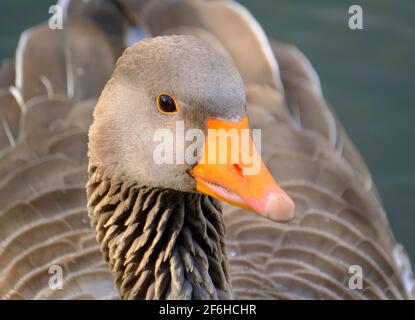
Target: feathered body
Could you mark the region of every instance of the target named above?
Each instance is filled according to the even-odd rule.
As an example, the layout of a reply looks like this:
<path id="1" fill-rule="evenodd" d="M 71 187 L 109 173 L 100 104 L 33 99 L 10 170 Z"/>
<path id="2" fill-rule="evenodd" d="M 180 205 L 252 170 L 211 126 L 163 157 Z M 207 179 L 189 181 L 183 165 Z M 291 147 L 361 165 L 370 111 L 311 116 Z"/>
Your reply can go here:
<path id="1" fill-rule="evenodd" d="M 75 1 L 63 1 L 66 17 L 64 30 L 50 30 L 46 24 L 27 30 L 20 39 L 14 68 L 7 64 L 2 66 L 0 76 L 0 117 L 2 130 L 0 136 L 0 296 L 4 299 L 93 299 L 119 298 L 118 292 L 95 237 L 104 239 L 109 232 L 118 232 L 109 222 L 107 233 L 96 235 L 88 219 L 85 186 L 87 182 L 87 133 L 92 120 L 92 112 L 103 87 L 110 77 L 132 20 L 151 36 L 170 34 L 193 34 L 234 61 L 244 81 L 251 127 L 262 129 L 262 156 L 274 175 L 296 203 L 296 220 L 284 225 L 275 223 L 242 209 L 223 204 L 224 234 L 232 289 L 234 298 L 309 299 L 406 299 L 414 297 L 414 286 L 409 261 L 401 245 L 396 242 L 390 230 L 386 216 L 366 166 L 324 99 L 317 75 L 305 57 L 294 47 L 267 39 L 259 26 L 247 11 L 232 1 L 121 1 L 130 14 L 127 20 L 120 7 L 104 1 L 92 1 L 88 4 Z M 124 245 L 107 256 L 117 281 L 117 269 L 128 267 L 111 264 L 111 259 L 115 254 L 128 260 L 128 255 L 137 243 L 123 234 Z M 63 266 L 64 281 L 62 290 L 53 290 L 48 286 L 50 265 Z M 349 266 L 360 265 L 363 271 L 363 290 L 349 289 Z M 159 269 L 173 282 L 167 284 L 171 289 L 186 285 L 183 278 L 166 268 Z M 205 202 L 209 213 L 216 212 L 219 208 L 206 197 L 199 197 L 197 201 Z M 201 288 L 200 297 L 218 298 L 226 296 Z M 127 188 L 123 200 L 139 196 L 144 191 Z M 104 188 L 97 199 L 103 199 L 111 185 L 98 185 L 89 192 Z M 182 251 L 175 252 L 186 257 L 193 249 L 181 245 Z M 189 230 L 177 228 L 185 244 Z M 220 240 L 223 236 L 221 229 L 213 228 Z M 147 297 L 159 297 L 155 288 Z M 101 223 L 107 223 L 116 218 L 108 216 Z M 226 293 L 227 278 L 222 276 L 224 289 Z M 158 222 L 162 224 L 163 215 L 157 216 Z"/>

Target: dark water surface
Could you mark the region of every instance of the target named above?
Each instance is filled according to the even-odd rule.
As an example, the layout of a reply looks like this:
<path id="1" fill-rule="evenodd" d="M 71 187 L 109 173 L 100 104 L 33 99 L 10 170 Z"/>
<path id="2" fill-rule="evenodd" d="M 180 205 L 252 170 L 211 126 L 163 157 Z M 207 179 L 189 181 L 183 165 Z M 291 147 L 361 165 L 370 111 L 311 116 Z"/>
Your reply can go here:
<path id="1" fill-rule="evenodd" d="M 324 93 L 369 166 L 380 193 L 396 238 L 404 244 L 411 256 L 413 264 L 415 263 L 415 82 L 415 0 L 361 0 L 357 1 L 339 0 L 239 0 L 253 13 L 270 37 L 297 45 L 310 59 L 320 76 Z M 48 6 L 56 2 L 48 0 L 0 0 L 0 58 L 12 56 L 20 34 L 24 29 L 48 18 Z M 353 3 L 363 6 L 364 18 L 364 30 L 353 31 L 348 28 L 348 9 Z"/>

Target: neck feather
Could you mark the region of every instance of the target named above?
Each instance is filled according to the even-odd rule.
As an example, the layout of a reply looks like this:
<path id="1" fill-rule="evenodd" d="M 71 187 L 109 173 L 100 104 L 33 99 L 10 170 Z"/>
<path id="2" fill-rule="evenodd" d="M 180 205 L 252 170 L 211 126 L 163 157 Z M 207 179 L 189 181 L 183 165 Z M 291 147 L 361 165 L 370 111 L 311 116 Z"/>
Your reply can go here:
<path id="1" fill-rule="evenodd" d="M 87 185 L 88 211 L 92 223 L 96 228 L 96 235 L 105 258 L 111 268 L 114 280 L 123 299 L 231 299 L 231 291 L 224 237 L 224 224 L 219 202 L 205 195 L 141 186 L 126 179 L 109 175 L 103 169 L 89 166 L 89 180 Z"/>

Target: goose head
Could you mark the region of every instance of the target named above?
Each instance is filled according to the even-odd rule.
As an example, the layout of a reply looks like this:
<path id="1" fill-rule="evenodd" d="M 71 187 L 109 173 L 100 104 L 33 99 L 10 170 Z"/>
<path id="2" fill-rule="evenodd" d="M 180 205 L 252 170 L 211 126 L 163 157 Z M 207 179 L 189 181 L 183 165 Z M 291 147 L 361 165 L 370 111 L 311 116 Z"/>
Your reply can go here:
<path id="1" fill-rule="evenodd" d="M 112 77 L 104 89 L 94 112 L 94 121 L 89 133 L 89 166 L 105 168 L 115 176 L 125 177 L 144 186 L 194 193 L 203 193 L 237 206 L 245 208 L 276 221 L 288 221 L 294 217 L 294 203 L 277 184 L 261 159 L 253 144 L 249 129 L 243 80 L 234 65 L 226 58 L 194 36 L 164 36 L 141 41 L 126 50 L 119 59 Z M 227 143 L 220 145 L 219 131 L 236 135 L 236 142 L 239 138 L 239 150 L 232 149 L 235 144 Z M 242 162 L 243 152 L 251 154 L 250 163 Z M 219 156 L 224 153 L 228 154 L 220 161 Z M 216 146 L 207 151 L 216 140 Z"/>

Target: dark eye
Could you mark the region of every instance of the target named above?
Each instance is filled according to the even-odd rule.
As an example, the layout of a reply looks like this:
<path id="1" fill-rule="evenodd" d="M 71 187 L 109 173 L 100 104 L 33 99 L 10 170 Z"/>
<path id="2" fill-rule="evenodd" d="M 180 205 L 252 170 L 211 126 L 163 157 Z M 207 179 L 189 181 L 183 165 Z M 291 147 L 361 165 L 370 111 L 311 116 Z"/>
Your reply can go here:
<path id="1" fill-rule="evenodd" d="M 174 98 L 170 96 L 165 94 L 162 94 L 158 96 L 157 101 L 158 108 L 161 113 L 166 114 L 173 114 L 177 112 L 178 112 L 178 107 Z"/>

